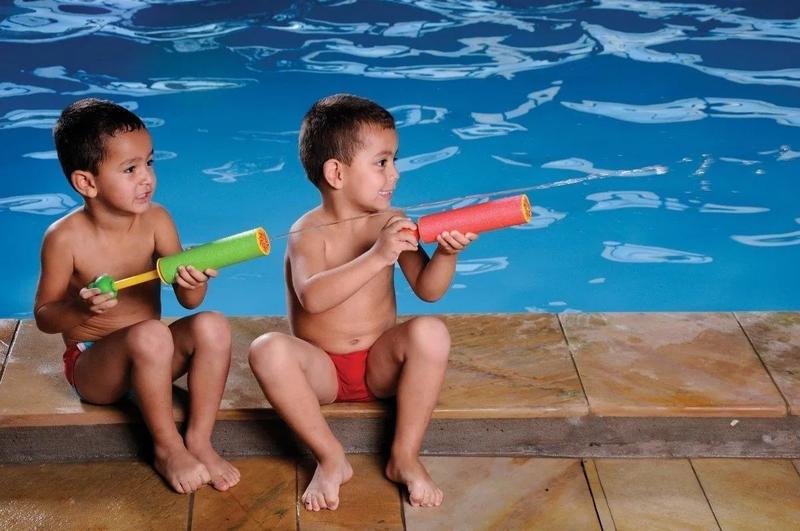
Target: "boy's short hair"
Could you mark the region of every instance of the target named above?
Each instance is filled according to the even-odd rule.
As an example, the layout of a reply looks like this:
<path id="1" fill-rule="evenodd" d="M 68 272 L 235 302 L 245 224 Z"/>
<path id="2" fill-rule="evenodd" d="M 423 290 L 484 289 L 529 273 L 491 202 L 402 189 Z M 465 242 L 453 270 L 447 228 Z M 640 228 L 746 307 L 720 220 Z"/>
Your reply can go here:
<path id="1" fill-rule="evenodd" d="M 309 179 L 319 189 L 324 178 L 323 165 L 327 160 L 335 159 L 347 164 L 351 163 L 356 151 L 361 145 L 359 133 L 363 126 L 376 126 L 389 129 L 395 129 L 394 117 L 387 110 L 371 100 L 348 94 L 337 94 L 318 100 L 307 112 L 302 123 L 299 138 L 299 148 L 300 158 Z"/>
<path id="2" fill-rule="evenodd" d="M 129 132 L 146 128 L 141 119 L 133 113 L 121 106 L 110 101 L 93 98 L 86 98 L 74 102 L 63 110 L 53 130 L 54 139 L 59 162 L 66 177 L 71 184 L 70 177 L 73 171 L 82 170 L 97 174 L 100 164 L 105 156 L 105 141 L 119 132 Z"/>

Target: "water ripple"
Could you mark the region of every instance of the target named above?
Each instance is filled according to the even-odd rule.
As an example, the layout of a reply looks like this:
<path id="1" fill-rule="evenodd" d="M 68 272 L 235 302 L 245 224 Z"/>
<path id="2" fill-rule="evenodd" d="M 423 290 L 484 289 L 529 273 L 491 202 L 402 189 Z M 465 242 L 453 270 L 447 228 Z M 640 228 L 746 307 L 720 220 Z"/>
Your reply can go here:
<path id="1" fill-rule="evenodd" d="M 410 104 L 389 108 L 388 111 L 395 117 L 395 124 L 397 129 L 417 125 L 423 125 L 439 123 L 444 120 L 445 116 L 448 112 L 446 108 L 429 106 L 418 104 Z"/>
<path id="2" fill-rule="evenodd" d="M 56 215 L 64 212 L 77 205 L 76 201 L 66 194 L 56 193 L 51 194 L 42 194 L 15 196 L 0 198 L 0 212 L 7 211 L 18 212 L 41 215 Z"/>
<path id="3" fill-rule="evenodd" d="M 794 231 L 792 232 L 772 234 L 752 235 L 736 235 L 730 236 L 733 240 L 746 245 L 758 247 L 779 247 L 800 245 L 800 231 Z M 800 224 L 800 218 L 796 218 L 795 222 Z"/>
<path id="4" fill-rule="evenodd" d="M 630 244 L 613 241 L 604 242 L 605 247 L 601 256 L 606 259 L 611 261 L 629 263 L 670 263 L 693 264 L 702 264 L 714 261 L 711 257 L 690 252 L 659 247 Z"/>
<path id="5" fill-rule="evenodd" d="M 456 266 L 456 273 L 463 275 L 474 275 L 503 270 L 507 268 L 509 264 L 507 257 L 495 257 L 491 258 L 474 259 L 464 260 L 459 260 Z"/>
<path id="6" fill-rule="evenodd" d="M 218 167 L 203 170 L 204 174 L 217 176 L 212 178 L 213 181 L 221 183 L 230 183 L 237 182 L 238 178 L 251 175 L 276 172 L 282 170 L 285 164 L 283 160 L 270 157 L 264 157 L 254 160 L 243 160 L 241 159 L 230 161 Z"/>
<path id="7" fill-rule="evenodd" d="M 445 160 L 457 154 L 460 149 L 456 146 L 450 146 L 437 151 L 415 155 L 411 157 L 403 158 L 397 160 L 396 165 L 398 171 L 403 172 L 412 171 L 428 165 Z"/>
<path id="8" fill-rule="evenodd" d="M 653 175 L 662 175 L 668 173 L 668 167 L 663 165 L 655 165 L 632 169 L 614 170 L 595 168 L 592 162 L 581 158 L 572 157 L 571 158 L 548 162 L 540 167 L 545 168 L 559 169 L 582 172 L 590 175 L 622 177 L 639 177 Z"/>
<path id="9" fill-rule="evenodd" d="M 580 103 L 572 102 L 560 102 L 566 107 L 577 111 L 604 116 L 627 122 L 651 124 L 662 123 L 674 123 L 698 120 L 708 117 L 719 118 L 747 118 L 770 119 L 779 124 L 795 127 L 800 126 L 800 108 L 780 106 L 757 100 L 708 97 L 710 98 L 689 98 L 665 103 L 648 105 L 584 100 Z"/>
<path id="10" fill-rule="evenodd" d="M 25 96 L 40 93 L 51 93 L 55 91 L 50 89 L 28 85 L 22 85 L 10 82 L 0 82 L 0 98 L 4 97 Z"/>
<path id="11" fill-rule="evenodd" d="M 501 113 L 471 113 L 471 117 L 475 120 L 475 124 L 467 127 L 452 129 L 463 140 L 471 140 L 496 136 L 503 136 L 516 131 L 527 131 L 525 127 L 519 124 L 507 121 L 508 119 L 517 118 L 525 115 L 533 109 L 554 99 L 561 88 L 556 85 L 546 89 L 529 93 L 527 96 L 527 100 L 514 109 Z"/>

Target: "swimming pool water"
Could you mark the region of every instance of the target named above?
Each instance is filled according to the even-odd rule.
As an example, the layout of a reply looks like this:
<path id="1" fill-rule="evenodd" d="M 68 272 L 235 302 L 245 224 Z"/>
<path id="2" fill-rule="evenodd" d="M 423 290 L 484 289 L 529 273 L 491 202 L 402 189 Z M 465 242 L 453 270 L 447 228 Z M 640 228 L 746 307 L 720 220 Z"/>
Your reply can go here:
<path id="1" fill-rule="evenodd" d="M 60 172 L 49 131 L 62 108 L 75 99 L 92 95 L 120 102 L 144 118 L 154 138 L 159 185 L 155 197 L 174 215 L 185 246 L 263 225 L 273 237 L 285 233 L 295 219 L 318 202 L 318 194 L 304 176 L 295 149 L 300 119 L 314 100 L 331 93 L 348 92 L 372 98 L 391 110 L 399 122 L 401 179 L 394 201 L 413 216 L 499 197 L 507 190 L 528 190 L 536 217 L 527 226 L 486 234 L 461 257 L 452 290 L 434 306 L 417 300 L 398 274 L 399 309 L 402 313 L 432 312 L 800 310 L 800 173 L 800 4 L 788 2 L 671 2 L 608 0 L 540 3 L 436 0 L 286 2 L 125 0 L 121 1 L 18 1 L 0 8 L 0 168 L 0 244 L 7 255 L 0 268 L 5 285 L 0 296 L 0 317 L 30 318 L 42 233 L 50 223 L 81 202 Z M 282 267 L 285 239 L 277 238 L 270 257 L 222 270 L 203 306 L 235 315 L 285 314 Z M 165 287 L 164 315 L 184 314 Z"/>

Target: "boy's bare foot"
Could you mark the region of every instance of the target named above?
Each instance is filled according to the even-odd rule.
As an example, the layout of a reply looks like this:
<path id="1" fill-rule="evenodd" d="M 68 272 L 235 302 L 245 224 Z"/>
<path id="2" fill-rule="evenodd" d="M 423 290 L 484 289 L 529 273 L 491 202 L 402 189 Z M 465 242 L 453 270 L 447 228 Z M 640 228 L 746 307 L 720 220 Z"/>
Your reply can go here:
<path id="1" fill-rule="evenodd" d="M 186 494 L 194 492 L 211 480 L 207 467 L 197 459 L 181 444 L 169 447 L 155 447 L 155 453 L 154 468 L 166 481 L 178 493 Z"/>
<path id="2" fill-rule="evenodd" d="M 313 511 L 319 511 L 323 509 L 336 510 L 339 504 L 339 487 L 353 477 L 353 469 L 343 453 L 340 458 L 333 459 L 318 463 L 313 477 L 301 499 L 306 510 Z"/>
<path id="3" fill-rule="evenodd" d="M 240 479 L 240 472 L 232 464 L 221 457 L 214 449 L 209 442 L 201 443 L 189 443 L 187 440 L 187 447 L 190 453 L 200 461 L 207 469 L 210 476 L 210 482 L 213 488 L 220 491 L 226 491 L 238 483 Z"/>
<path id="4" fill-rule="evenodd" d="M 387 465 L 385 472 L 387 477 L 391 480 L 406 486 L 409 494 L 409 500 L 412 506 L 419 507 L 429 507 L 440 506 L 443 500 L 443 493 L 435 484 L 417 456 L 406 458 L 400 458 L 392 456 Z"/>

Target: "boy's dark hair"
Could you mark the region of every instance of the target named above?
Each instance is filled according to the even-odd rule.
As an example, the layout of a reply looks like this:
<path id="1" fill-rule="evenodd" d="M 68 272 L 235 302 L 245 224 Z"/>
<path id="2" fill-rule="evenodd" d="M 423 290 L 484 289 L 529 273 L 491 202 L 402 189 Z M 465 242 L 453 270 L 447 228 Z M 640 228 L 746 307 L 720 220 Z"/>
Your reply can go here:
<path id="1" fill-rule="evenodd" d="M 348 94 L 337 94 L 318 100 L 307 112 L 302 123 L 299 138 L 299 148 L 300 158 L 309 179 L 318 189 L 324 179 L 323 166 L 327 160 L 335 159 L 347 164 L 351 163 L 356 152 L 360 145 L 359 133 L 362 126 L 370 125 L 391 129 L 395 128 L 394 118 L 387 110 L 371 100 Z"/>
<path id="2" fill-rule="evenodd" d="M 145 125 L 138 116 L 121 106 L 110 101 L 93 98 L 86 98 L 74 102 L 63 110 L 53 130 L 54 139 L 58 158 L 64 173 L 70 183 L 72 171 L 83 170 L 96 174 L 105 154 L 105 140 L 117 133 L 145 129 Z"/>

